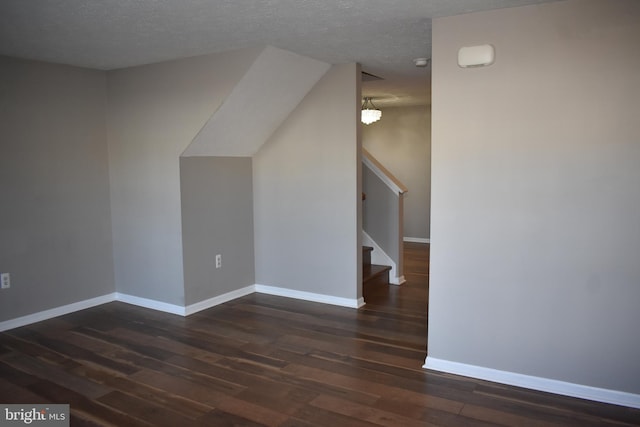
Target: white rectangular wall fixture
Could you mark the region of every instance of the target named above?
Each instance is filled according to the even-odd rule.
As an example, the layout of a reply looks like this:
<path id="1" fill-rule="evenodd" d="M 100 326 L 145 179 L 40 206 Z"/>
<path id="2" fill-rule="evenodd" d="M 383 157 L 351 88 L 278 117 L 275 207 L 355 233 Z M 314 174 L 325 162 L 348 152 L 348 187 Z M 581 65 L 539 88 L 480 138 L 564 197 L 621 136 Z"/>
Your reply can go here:
<path id="1" fill-rule="evenodd" d="M 458 50 L 458 65 L 463 68 L 480 67 L 487 66 L 493 64 L 495 60 L 495 50 L 493 46 L 489 44 L 482 45 L 463 47 Z"/>

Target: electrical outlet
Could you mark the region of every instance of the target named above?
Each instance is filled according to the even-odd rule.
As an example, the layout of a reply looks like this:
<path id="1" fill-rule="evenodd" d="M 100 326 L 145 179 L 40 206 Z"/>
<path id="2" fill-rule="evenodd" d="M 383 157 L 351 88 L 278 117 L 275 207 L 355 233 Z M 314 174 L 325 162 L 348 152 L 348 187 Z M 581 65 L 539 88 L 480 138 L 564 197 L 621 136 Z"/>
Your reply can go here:
<path id="1" fill-rule="evenodd" d="M 221 254 L 217 254 L 215 258 L 215 262 L 216 268 L 217 269 L 221 268 Z"/>
<path id="2" fill-rule="evenodd" d="M 6 289 L 10 288 L 10 273 L 1 273 L 0 276 L 1 289 Z"/>

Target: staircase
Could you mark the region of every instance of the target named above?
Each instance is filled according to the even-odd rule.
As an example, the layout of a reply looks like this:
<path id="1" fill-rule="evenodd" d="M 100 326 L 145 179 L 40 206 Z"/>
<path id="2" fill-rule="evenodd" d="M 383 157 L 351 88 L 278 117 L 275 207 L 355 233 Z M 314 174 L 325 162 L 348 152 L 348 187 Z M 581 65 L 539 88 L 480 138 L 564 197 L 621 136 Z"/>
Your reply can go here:
<path id="1" fill-rule="evenodd" d="M 363 249 L 363 292 L 366 292 L 367 289 L 382 285 L 389 285 L 389 272 L 392 268 L 389 266 L 371 264 L 371 253 L 374 248 L 367 246 L 363 246 L 362 251 Z"/>

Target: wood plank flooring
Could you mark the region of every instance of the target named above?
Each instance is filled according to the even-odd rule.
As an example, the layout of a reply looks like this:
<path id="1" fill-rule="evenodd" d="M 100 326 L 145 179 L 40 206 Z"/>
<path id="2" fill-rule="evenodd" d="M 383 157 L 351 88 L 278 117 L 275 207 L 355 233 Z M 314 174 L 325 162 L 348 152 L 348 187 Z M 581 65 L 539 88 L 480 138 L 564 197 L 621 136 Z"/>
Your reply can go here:
<path id="1" fill-rule="evenodd" d="M 119 303 L 112 303 L 20 328 L 0 334 L 0 403 L 70 403 L 72 415 L 71 426 L 348 426 L 611 426 L 640 425 L 640 410 L 584 401 L 423 370 L 427 331 L 428 245 L 407 244 L 405 251 L 406 285 L 380 287 L 366 290 L 366 307 L 356 310 L 257 294 L 247 296 L 185 318 Z"/>

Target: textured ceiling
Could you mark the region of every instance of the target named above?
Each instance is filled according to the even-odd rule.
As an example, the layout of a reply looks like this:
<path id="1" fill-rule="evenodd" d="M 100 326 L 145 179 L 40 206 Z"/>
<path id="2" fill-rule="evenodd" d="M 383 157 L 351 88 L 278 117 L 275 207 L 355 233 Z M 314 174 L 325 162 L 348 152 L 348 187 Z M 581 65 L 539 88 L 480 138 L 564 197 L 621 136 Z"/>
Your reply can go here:
<path id="1" fill-rule="evenodd" d="M 377 98 L 380 105 L 426 103 L 428 99 L 429 68 L 415 68 L 413 58 L 431 56 L 431 18 L 463 13 L 546 2 L 555 0 L 59 0 L 0 0 L 0 54 L 106 70 L 267 44 L 330 63 L 361 62 L 364 71 L 385 78 L 381 81 L 366 83 L 362 91 Z"/>

